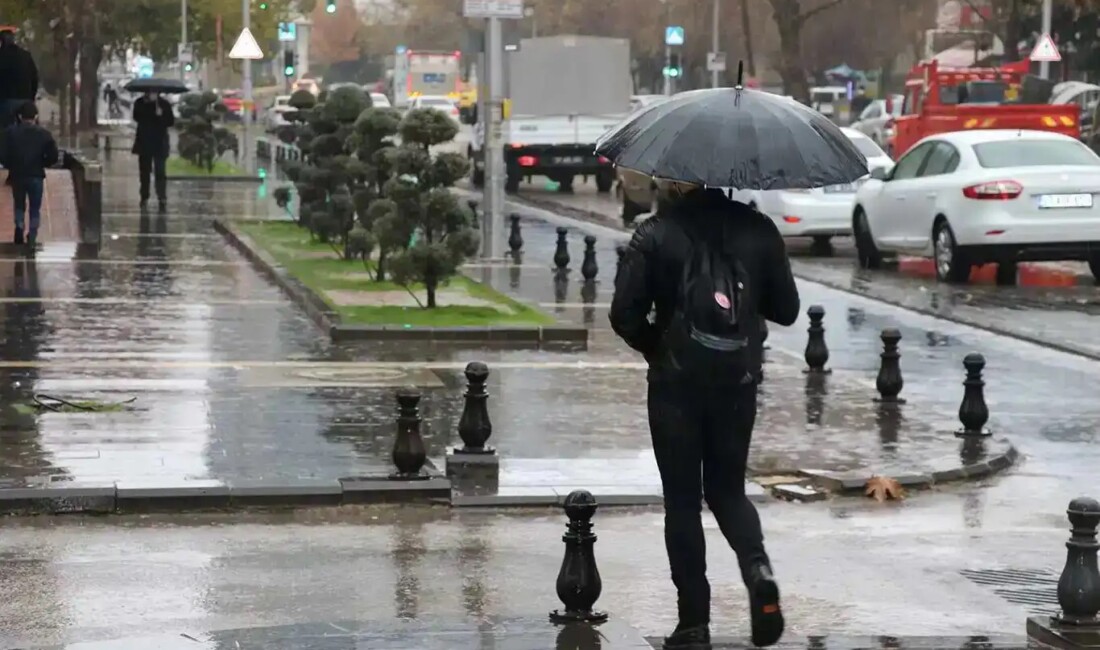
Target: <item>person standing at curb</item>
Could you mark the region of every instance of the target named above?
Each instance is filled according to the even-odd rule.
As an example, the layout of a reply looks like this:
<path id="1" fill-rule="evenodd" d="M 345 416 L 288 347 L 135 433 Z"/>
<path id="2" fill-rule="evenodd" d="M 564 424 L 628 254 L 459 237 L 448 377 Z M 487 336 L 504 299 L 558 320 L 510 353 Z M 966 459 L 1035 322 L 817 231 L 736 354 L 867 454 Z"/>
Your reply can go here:
<path id="1" fill-rule="evenodd" d="M 157 92 L 148 92 L 134 102 L 132 116 L 137 127 L 132 153 L 138 155 L 139 161 L 140 193 L 141 206 L 145 208 L 150 197 L 149 176 L 154 175 L 156 192 L 160 211 L 165 211 L 167 207 L 167 195 L 166 163 L 170 149 L 170 143 L 168 129 L 174 125 L 174 116 L 171 104 Z"/>
<path id="2" fill-rule="evenodd" d="M 33 249 L 36 243 L 44 192 L 46 169 L 58 162 L 59 152 L 56 142 L 50 132 L 37 123 L 38 110 L 34 102 L 25 102 L 17 113 L 17 123 L 6 128 L 3 145 L 0 149 L 0 161 L 7 170 L 13 198 L 15 231 L 13 241 L 18 246 L 25 242 Z M 25 216 L 29 210 L 29 229 L 25 231 Z"/>

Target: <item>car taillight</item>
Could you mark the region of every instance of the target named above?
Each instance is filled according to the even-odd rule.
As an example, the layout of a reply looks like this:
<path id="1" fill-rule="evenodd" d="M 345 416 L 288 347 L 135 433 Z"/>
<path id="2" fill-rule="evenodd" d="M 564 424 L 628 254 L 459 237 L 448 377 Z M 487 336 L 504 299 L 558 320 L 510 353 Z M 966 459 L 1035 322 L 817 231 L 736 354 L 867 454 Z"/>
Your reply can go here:
<path id="1" fill-rule="evenodd" d="M 987 182 L 969 186 L 963 188 L 963 192 L 964 196 L 970 199 L 985 200 L 1009 200 L 1017 198 L 1022 192 L 1022 185 L 1015 181 L 1009 180 Z"/>
<path id="2" fill-rule="evenodd" d="M 601 164 L 611 164 L 611 160 L 601 155 L 602 156 L 598 156 L 598 162 Z"/>
<path id="3" fill-rule="evenodd" d="M 521 167 L 534 167 L 537 163 L 537 157 L 526 155 L 528 156 L 520 156 L 517 161 Z"/>

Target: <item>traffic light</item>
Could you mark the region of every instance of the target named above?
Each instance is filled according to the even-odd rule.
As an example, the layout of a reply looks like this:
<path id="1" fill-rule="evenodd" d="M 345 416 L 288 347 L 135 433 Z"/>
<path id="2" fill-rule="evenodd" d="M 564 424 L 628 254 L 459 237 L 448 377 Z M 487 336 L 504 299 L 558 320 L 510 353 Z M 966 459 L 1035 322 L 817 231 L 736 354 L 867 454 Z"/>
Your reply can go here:
<path id="1" fill-rule="evenodd" d="M 295 56 L 294 52 L 290 50 L 286 50 L 284 53 L 284 76 L 289 77 L 293 76 L 295 72 Z"/>
<path id="2" fill-rule="evenodd" d="M 669 55 L 669 65 L 663 69 L 664 76 L 675 78 L 682 76 L 682 67 L 680 54 L 674 52 Z"/>
<path id="3" fill-rule="evenodd" d="M 326 12 L 330 14 L 336 13 L 337 9 L 337 4 L 336 0 L 327 0 L 326 8 Z"/>
<path id="4" fill-rule="evenodd" d="M 266 10 L 269 8 L 269 4 L 266 0 L 261 0 L 259 3 L 259 9 L 262 10 Z"/>
<path id="5" fill-rule="evenodd" d="M 192 72 L 194 68 L 192 63 L 189 62 L 185 64 L 184 68 L 186 72 Z"/>

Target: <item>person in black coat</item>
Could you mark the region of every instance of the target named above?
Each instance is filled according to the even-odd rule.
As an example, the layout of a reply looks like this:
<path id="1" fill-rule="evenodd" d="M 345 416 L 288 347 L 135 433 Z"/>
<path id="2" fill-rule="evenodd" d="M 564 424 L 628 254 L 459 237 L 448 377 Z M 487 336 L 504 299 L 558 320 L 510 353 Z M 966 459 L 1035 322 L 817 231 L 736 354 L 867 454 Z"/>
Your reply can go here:
<path id="1" fill-rule="evenodd" d="M 665 540 L 673 581 L 677 589 L 679 624 L 665 641 L 664 648 L 709 647 L 710 587 L 706 576 L 705 543 L 701 517 L 702 501 L 706 502 L 726 539 L 736 553 L 749 595 L 753 645 L 765 646 L 777 643 L 784 628 L 778 591 L 764 545 L 760 519 L 745 490 L 745 476 L 757 404 L 757 379 L 761 369 L 764 318 L 787 327 L 798 319 L 800 302 L 781 235 L 771 219 L 748 206 L 728 199 L 721 190 L 676 186 L 661 190 L 657 214 L 637 227 L 616 276 L 609 318 L 613 330 L 648 361 L 648 409 L 651 437 L 664 494 Z M 682 299 L 682 281 L 699 237 L 744 269 L 752 316 L 745 324 L 749 347 L 747 374 L 726 376 L 699 376 L 684 369 L 669 348 L 666 338 Z"/>
<path id="2" fill-rule="evenodd" d="M 32 56 L 28 51 L 16 44 L 14 32 L 10 30 L 0 31 L 0 126 L 8 126 L 17 120 L 16 112 L 27 102 L 35 101 L 39 87 L 38 70 Z"/>
<path id="3" fill-rule="evenodd" d="M 0 161 L 7 170 L 13 197 L 15 230 L 13 242 L 18 245 L 23 244 L 26 235 L 26 242 L 33 248 L 36 242 L 44 193 L 44 187 L 47 168 L 56 164 L 59 158 L 59 152 L 56 142 L 51 134 L 37 123 L 38 110 L 33 102 L 25 102 L 18 112 L 18 122 L 6 129 L 0 151 Z M 25 230 L 24 217 L 29 210 L 29 229 Z"/>
<path id="4" fill-rule="evenodd" d="M 165 168 L 170 149 L 170 145 L 168 129 L 174 125 L 174 116 L 171 104 L 157 93 L 148 92 L 134 102 L 132 118 L 137 126 L 132 153 L 139 156 L 140 196 L 142 208 L 146 205 L 150 197 L 149 179 L 152 174 L 155 178 L 155 187 L 160 210 L 165 210 L 167 203 L 166 190 L 167 184 Z"/>

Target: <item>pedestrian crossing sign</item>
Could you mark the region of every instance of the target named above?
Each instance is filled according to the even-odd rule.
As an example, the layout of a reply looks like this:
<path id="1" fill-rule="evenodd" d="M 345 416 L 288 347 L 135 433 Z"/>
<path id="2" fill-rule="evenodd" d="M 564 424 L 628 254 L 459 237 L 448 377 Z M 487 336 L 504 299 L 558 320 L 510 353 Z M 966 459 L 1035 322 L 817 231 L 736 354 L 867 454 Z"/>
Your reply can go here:
<path id="1" fill-rule="evenodd" d="M 1057 46 L 1049 34 L 1045 33 L 1037 41 L 1029 56 L 1030 61 L 1047 62 L 1057 62 L 1062 60 Z"/>
<path id="2" fill-rule="evenodd" d="M 244 28 L 232 48 L 229 54 L 229 58 L 234 59 L 261 60 L 264 58 L 263 53 L 251 32 L 248 28 Z"/>

